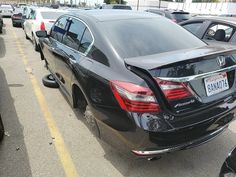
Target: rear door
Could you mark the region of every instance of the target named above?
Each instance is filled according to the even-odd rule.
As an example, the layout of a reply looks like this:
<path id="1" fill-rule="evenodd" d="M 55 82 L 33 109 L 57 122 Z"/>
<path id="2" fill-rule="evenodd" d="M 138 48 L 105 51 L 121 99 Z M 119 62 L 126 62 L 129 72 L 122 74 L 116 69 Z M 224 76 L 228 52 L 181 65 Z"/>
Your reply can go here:
<path id="1" fill-rule="evenodd" d="M 55 66 L 57 75 L 60 80 L 61 84 L 67 92 L 69 94 L 70 94 L 71 86 L 71 79 L 73 67 L 73 65 L 81 62 L 84 58 L 86 54 L 86 52 L 88 48 L 92 42 L 92 38 L 90 33 L 86 26 L 82 21 L 78 19 L 70 18 L 69 21 L 70 24 L 67 32 L 63 37 L 62 43 L 64 43 L 58 46 L 61 52 L 57 57 L 55 61 L 56 61 L 56 65 Z"/>

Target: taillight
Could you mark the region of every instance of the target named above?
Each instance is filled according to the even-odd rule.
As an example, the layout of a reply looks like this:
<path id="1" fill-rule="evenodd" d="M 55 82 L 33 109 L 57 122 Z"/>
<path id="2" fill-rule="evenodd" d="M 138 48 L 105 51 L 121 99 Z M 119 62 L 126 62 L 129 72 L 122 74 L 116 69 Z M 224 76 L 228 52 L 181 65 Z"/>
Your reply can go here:
<path id="1" fill-rule="evenodd" d="M 174 82 L 161 80 L 160 79 L 156 79 L 156 80 L 158 84 L 162 90 L 165 96 L 169 101 L 178 100 L 188 97 L 192 96 L 191 92 L 188 90 L 187 86 L 183 83 Z"/>
<path id="2" fill-rule="evenodd" d="M 40 26 L 40 30 L 43 31 L 45 31 L 45 26 L 44 22 L 41 22 Z"/>
<path id="3" fill-rule="evenodd" d="M 155 97 L 153 93 L 149 88 L 134 84 L 129 82 L 119 81 L 110 81 L 111 88 L 115 97 L 122 109 L 127 111 L 130 112 L 143 112 L 141 113 L 148 112 L 160 112 L 160 108 Z"/>

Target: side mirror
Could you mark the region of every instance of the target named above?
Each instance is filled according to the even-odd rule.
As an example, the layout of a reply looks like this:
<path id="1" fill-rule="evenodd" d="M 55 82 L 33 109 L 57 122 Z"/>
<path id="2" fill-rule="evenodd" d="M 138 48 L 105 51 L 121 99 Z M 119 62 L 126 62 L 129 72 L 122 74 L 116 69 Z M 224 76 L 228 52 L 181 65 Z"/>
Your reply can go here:
<path id="1" fill-rule="evenodd" d="M 40 38 L 44 38 L 48 37 L 47 31 L 43 30 L 45 31 L 38 31 L 36 32 L 36 36 Z"/>

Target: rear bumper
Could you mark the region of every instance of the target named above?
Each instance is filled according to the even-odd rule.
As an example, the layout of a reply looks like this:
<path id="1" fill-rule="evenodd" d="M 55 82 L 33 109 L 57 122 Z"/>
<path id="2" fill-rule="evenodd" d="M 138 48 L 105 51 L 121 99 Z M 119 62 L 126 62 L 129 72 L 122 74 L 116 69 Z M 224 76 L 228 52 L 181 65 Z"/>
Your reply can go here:
<path id="1" fill-rule="evenodd" d="M 236 110 L 236 99 L 232 99 L 215 107 L 214 109 L 208 109 L 199 113 L 199 114 L 191 116 L 189 122 L 195 119 L 195 123 L 187 126 L 181 121 L 178 125 L 183 125 L 168 131 L 168 127 L 165 129 L 165 123 L 164 125 L 158 115 L 144 114 L 130 114 L 128 115 L 117 110 L 117 111 L 110 109 L 103 109 L 99 110 L 97 106 L 93 112 L 97 120 L 101 138 L 106 141 L 121 152 L 132 152 L 138 156 L 145 156 L 149 157 L 170 152 L 192 148 L 208 142 L 222 133 L 235 118 Z M 202 116 L 206 120 L 202 121 Z M 164 131 L 160 131 L 162 127 Z"/>
<path id="2" fill-rule="evenodd" d="M 2 17 L 11 17 L 13 15 L 10 13 L 2 13 L 2 15 L 1 13 Z"/>
<path id="3" fill-rule="evenodd" d="M 224 125 L 226 126 L 222 127 L 215 131 L 205 136 L 192 141 L 188 142 L 178 145 L 170 147 L 157 150 L 141 151 L 142 150 L 132 150 L 133 153 L 138 156 L 143 156 L 147 157 L 150 156 L 154 156 L 158 155 L 175 151 L 183 150 L 199 146 L 210 141 L 222 133 L 228 126 L 229 125 Z"/>

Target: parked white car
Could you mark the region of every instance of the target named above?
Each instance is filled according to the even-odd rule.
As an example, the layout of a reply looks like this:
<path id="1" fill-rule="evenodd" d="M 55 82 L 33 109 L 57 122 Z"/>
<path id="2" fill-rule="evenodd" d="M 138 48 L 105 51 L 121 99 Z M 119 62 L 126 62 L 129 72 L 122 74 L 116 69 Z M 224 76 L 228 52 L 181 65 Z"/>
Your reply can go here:
<path id="1" fill-rule="evenodd" d="M 24 25 L 24 29 L 26 37 L 26 39 L 30 39 L 33 42 L 34 48 L 37 52 L 39 49 L 38 44 L 38 38 L 36 35 L 36 31 L 45 30 L 48 32 L 50 32 L 51 28 L 56 20 L 58 20 L 56 19 L 67 12 L 68 11 L 54 9 L 44 8 L 35 8 L 37 9 L 32 9 L 28 19 L 25 20 Z"/>
<path id="2" fill-rule="evenodd" d="M 10 5 L 0 5 L 0 14 L 4 17 L 11 17 L 13 14 L 14 10 L 12 6 Z"/>

